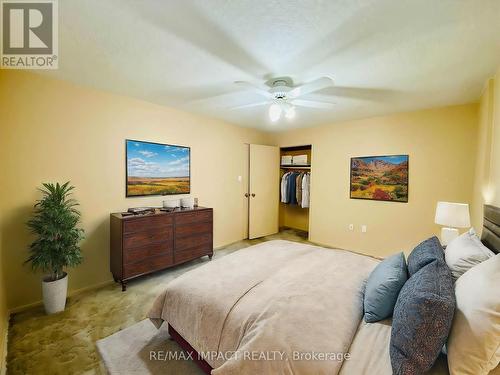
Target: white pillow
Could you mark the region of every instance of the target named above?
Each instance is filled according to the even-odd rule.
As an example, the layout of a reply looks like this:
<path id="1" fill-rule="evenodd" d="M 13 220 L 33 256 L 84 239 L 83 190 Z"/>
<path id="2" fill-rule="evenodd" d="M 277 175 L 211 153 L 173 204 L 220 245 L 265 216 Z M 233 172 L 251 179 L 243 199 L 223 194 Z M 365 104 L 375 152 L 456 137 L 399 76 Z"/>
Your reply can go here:
<path id="1" fill-rule="evenodd" d="M 481 243 L 473 228 L 472 227 L 469 231 L 464 233 L 450 242 L 445 251 L 445 260 L 452 273 L 455 280 L 471 268 L 480 263 L 494 256 L 494 253 Z"/>
<path id="2" fill-rule="evenodd" d="M 457 306 L 447 346 L 450 375 L 461 374 L 486 375 L 498 366 L 500 361 L 500 255 L 496 255 L 469 270 L 458 279 L 455 285 L 455 290 Z"/>

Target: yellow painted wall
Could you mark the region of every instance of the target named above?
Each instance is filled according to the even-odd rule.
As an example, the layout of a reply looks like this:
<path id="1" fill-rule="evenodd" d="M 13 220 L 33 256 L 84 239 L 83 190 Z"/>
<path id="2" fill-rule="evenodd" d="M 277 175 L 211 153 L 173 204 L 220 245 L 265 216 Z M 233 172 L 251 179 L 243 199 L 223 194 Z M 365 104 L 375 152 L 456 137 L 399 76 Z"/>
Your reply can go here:
<path id="1" fill-rule="evenodd" d="M 474 205 L 472 215 L 473 225 L 478 229 L 482 227 L 483 207 L 483 203 L 500 206 L 500 67 L 495 76 L 487 81 L 480 99 L 479 108 L 478 143 L 476 167 L 476 172 L 474 184 Z"/>
<path id="2" fill-rule="evenodd" d="M 39 196 L 36 189 L 42 182 L 70 180 L 76 187 L 75 196 L 80 202 L 86 238 L 82 245 L 85 260 L 82 265 L 70 271 L 70 291 L 112 280 L 109 270 L 109 213 L 125 210 L 129 207 L 161 205 L 162 197 L 125 198 L 125 138 L 191 146 L 192 197 L 199 197 L 200 205 L 214 207 L 214 245 L 218 247 L 246 237 L 247 219 L 245 194 L 247 183 L 248 150 L 244 143 L 264 143 L 267 136 L 263 133 L 133 99 L 77 86 L 30 73 L 4 70 L 0 72 L 0 119 L 1 123 L 0 150 L 2 184 L 2 258 L 8 290 L 8 307 L 13 308 L 41 300 L 40 275 L 32 273 L 28 265 L 23 265 L 31 238 L 25 225 L 32 211 L 32 205 Z M 238 183 L 237 176 L 243 176 L 244 180 Z"/>
<path id="3" fill-rule="evenodd" d="M 491 148 L 490 176 L 490 180 L 489 184 L 491 192 L 489 196 L 487 196 L 487 203 L 492 204 L 496 206 L 500 206 L 500 66 L 495 76 L 494 81 L 493 110 L 493 123 Z"/>
<path id="4" fill-rule="evenodd" d="M 2 218 L 0 212 L 0 374 L 2 374 L 5 366 L 5 358 L 4 354 L 6 353 L 6 342 L 8 326 L 8 313 L 6 297 L 6 281 L 4 278 L 4 274 L 5 262 L 2 262 L 2 239 L 1 222 Z M 0 209 L 1 211 L 1 204 Z"/>
<path id="5" fill-rule="evenodd" d="M 311 179 L 310 240 L 322 244 L 359 251 L 378 256 L 384 256 L 399 250 L 409 250 L 420 241 L 433 234 L 438 234 L 440 229 L 434 222 L 434 217 L 436 202 L 442 200 L 471 203 L 475 160 L 478 105 L 472 104 L 365 119 L 274 134 L 274 141 L 281 146 L 301 144 L 313 144 Z M 349 173 L 351 157 L 390 154 L 409 154 L 409 203 L 400 203 L 349 199 Z M 368 225 L 368 233 L 361 233 L 361 224 Z M 355 224 L 355 232 L 347 230 L 350 223 Z"/>
<path id="6" fill-rule="evenodd" d="M 473 204 L 471 208 L 471 213 L 472 225 L 480 231 L 482 227 L 483 217 L 483 205 L 486 199 L 490 199 L 493 193 L 492 188 L 489 183 L 490 177 L 492 135 L 493 127 L 493 109 L 494 87 L 494 78 L 487 81 L 479 102 L 477 142 L 478 142 L 474 185 L 474 193 Z"/>
<path id="7" fill-rule="evenodd" d="M 291 228 L 307 231 L 309 230 L 309 208 L 302 208 L 298 206 L 280 203 L 280 207 L 279 218 L 280 222 L 279 225 L 280 227 Z"/>

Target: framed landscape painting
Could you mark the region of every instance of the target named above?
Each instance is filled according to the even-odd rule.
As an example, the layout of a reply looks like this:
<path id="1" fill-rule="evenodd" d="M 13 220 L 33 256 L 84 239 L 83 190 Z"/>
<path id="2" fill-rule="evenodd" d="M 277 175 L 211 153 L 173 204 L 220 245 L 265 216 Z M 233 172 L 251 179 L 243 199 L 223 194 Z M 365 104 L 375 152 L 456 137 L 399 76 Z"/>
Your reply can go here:
<path id="1" fill-rule="evenodd" d="M 131 140 L 126 140 L 126 196 L 131 197 L 157 195 L 190 194 L 190 147 Z"/>
<path id="2" fill-rule="evenodd" d="M 392 155 L 390 156 L 379 156 L 359 157 L 351 158 L 350 181 L 350 198 L 399 202 L 408 202 L 408 169 L 409 159 L 408 155 Z"/>

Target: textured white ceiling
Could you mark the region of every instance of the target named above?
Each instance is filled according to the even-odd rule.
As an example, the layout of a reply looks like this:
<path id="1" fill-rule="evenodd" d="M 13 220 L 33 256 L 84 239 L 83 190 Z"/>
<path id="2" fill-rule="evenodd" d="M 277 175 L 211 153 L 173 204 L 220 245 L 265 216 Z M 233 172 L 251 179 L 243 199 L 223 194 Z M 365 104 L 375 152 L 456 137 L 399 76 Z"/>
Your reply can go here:
<path id="1" fill-rule="evenodd" d="M 222 119 L 235 124 L 269 130 L 280 130 L 403 111 L 476 101 L 486 80 L 500 63 L 500 0 L 191 0 L 134 0 L 63 0 L 59 2 L 60 32 L 59 70 L 43 73 L 62 79 Z M 296 83 L 303 83 L 324 75 L 334 78 L 336 86 L 307 97 L 337 102 L 331 110 L 298 108 L 296 119 L 271 123 L 268 119 L 266 106 L 234 110 L 229 107 L 260 101 L 261 97 L 234 85 L 233 81 L 242 80 L 261 83 L 274 76 L 291 76 Z"/>

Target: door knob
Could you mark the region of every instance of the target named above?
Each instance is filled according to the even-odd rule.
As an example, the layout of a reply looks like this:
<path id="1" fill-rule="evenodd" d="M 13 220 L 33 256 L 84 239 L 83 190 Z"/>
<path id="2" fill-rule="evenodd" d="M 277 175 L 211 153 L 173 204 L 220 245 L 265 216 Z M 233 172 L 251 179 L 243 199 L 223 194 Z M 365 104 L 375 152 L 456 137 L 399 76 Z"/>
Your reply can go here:
<path id="1" fill-rule="evenodd" d="M 254 197 L 255 197 L 255 193 L 252 193 L 251 196 Z"/>
<path id="2" fill-rule="evenodd" d="M 249 193 L 245 193 L 245 197 L 249 198 L 247 197 L 249 197 Z"/>

